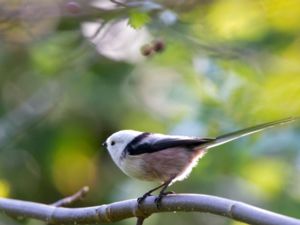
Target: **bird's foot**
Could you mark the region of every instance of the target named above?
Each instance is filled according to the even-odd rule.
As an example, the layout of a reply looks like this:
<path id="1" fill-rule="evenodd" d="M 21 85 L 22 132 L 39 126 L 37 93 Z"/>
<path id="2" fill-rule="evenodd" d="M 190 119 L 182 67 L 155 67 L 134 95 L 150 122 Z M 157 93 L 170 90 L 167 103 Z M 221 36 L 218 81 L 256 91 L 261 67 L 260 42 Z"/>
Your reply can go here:
<path id="1" fill-rule="evenodd" d="M 171 194 L 175 194 L 175 192 L 171 191 L 167 191 L 169 192 L 161 192 L 158 196 L 157 198 L 156 196 L 155 202 L 157 209 L 160 209 L 161 205 L 161 202 L 163 197 L 168 195 Z"/>
<path id="2" fill-rule="evenodd" d="M 141 197 L 140 196 L 137 200 L 138 206 L 140 206 L 147 197 L 151 196 L 151 193 L 148 192 L 146 193 Z"/>

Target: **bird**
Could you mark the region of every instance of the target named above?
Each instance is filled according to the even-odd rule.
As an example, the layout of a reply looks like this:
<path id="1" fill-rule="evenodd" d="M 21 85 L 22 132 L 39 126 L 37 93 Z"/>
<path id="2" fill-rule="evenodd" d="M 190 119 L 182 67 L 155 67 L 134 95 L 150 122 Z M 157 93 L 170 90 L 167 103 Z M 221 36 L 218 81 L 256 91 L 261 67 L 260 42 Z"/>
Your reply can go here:
<path id="1" fill-rule="evenodd" d="M 265 123 L 250 127 L 213 138 L 206 138 L 186 136 L 169 135 L 157 133 L 144 132 L 133 130 L 122 130 L 114 133 L 105 140 L 102 144 L 108 151 L 113 161 L 124 173 L 130 177 L 140 180 L 155 182 L 159 182 L 160 185 L 150 190 L 137 200 L 139 205 L 149 196 L 155 191 L 161 189 L 155 200 L 158 209 L 159 208 L 163 197 L 173 192 L 166 191 L 167 188 L 176 181 L 181 181 L 188 177 L 192 170 L 197 164 L 199 159 L 203 157 L 207 152 L 210 149 L 248 135 L 256 133 L 275 126 L 293 122 L 299 117 L 293 117 Z"/>

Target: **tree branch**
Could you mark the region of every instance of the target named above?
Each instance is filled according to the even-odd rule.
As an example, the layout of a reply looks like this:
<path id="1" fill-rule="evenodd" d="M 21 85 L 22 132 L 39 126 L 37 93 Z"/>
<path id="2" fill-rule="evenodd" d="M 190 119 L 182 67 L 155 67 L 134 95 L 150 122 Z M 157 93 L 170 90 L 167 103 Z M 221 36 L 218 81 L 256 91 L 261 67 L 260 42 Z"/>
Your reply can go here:
<path id="1" fill-rule="evenodd" d="M 72 195 L 64 198 L 55 202 L 51 204 L 53 206 L 60 207 L 72 205 L 74 203 L 83 199 L 89 191 L 89 187 L 87 186 L 82 187 L 79 191 Z"/>
<path id="2" fill-rule="evenodd" d="M 300 225 L 300 220 L 295 218 L 288 217 L 265 210 L 240 202 L 214 196 L 190 194 L 181 194 L 177 195 L 170 195 L 163 198 L 161 207 L 159 210 L 154 203 L 155 197 L 153 196 L 147 198 L 139 209 L 136 199 L 122 201 L 105 205 L 81 208 L 67 208 L 57 207 L 49 205 L 24 201 L 0 198 L 0 211 L 13 216 L 19 216 L 38 219 L 53 224 L 83 224 L 94 223 L 113 222 L 132 217 L 140 217 L 145 218 L 153 213 L 162 212 L 172 212 L 176 211 L 191 212 L 203 212 L 210 213 L 234 219 L 240 221 L 255 225 Z"/>

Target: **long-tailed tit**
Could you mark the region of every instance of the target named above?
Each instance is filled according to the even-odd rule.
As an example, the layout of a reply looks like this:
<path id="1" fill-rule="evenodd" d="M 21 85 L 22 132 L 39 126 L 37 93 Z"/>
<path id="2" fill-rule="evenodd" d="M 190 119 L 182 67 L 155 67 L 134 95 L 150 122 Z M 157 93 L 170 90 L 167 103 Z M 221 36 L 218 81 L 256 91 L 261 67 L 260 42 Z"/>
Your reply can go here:
<path id="1" fill-rule="evenodd" d="M 289 118 L 255 126 L 213 138 L 206 138 L 168 135 L 130 130 L 121 130 L 111 135 L 103 144 L 108 150 L 113 160 L 120 169 L 128 176 L 142 180 L 149 181 L 157 181 L 162 184 L 146 193 L 137 201 L 140 203 L 154 191 L 162 188 L 156 201 L 158 207 L 162 197 L 167 194 L 166 190 L 168 186 L 175 182 L 185 179 L 191 173 L 192 169 L 197 163 L 200 158 L 206 153 L 208 149 L 212 148 L 245 136 L 264 130 L 264 129 L 294 121 L 298 118 Z"/>

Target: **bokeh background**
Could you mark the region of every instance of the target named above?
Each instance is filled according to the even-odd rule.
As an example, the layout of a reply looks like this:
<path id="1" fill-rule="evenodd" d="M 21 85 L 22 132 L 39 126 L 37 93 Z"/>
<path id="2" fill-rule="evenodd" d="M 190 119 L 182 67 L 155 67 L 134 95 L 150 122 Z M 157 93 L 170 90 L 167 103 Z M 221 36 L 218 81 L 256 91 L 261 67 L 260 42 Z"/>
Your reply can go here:
<path id="1" fill-rule="evenodd" d="M 256 124 L 300 114 L 300 5 L 298 0 L 249 0 L 127 1 L 125 7 L 106 1 L 0 0 L 0 196 L 46 203 L 51 203 L 75 192 L 87 184 L 91 190 L 87 198 L 75 206 L 92 206 L 137 197 L 156 185 L 133 180 L 127 177 L 118 170 L 101 144 L 111 133 L 121 129 L 133 129 L 155 132 L 201 136 L 215 136 Z M 300 218 L 300 122 L 279 127 L 216 148 L 204 157 L 188 179 L 172 186 L 172 190 L 181 193 L 201 193 L 215 195 L 245 202 L 280 213 Z M 145 224 L 194 224 L 235 225 L 242 224 L 222 217 L 196 213 L 168 213 L 152 215 Z M 0 214 L 0 224 L 44 224 L 34 220 L 16 220 Z M 128 219 L 114 224 L 134 224 L 135 219 Z M 152 50 L 155 43 L 159 43 L 159 51 Z"/>

